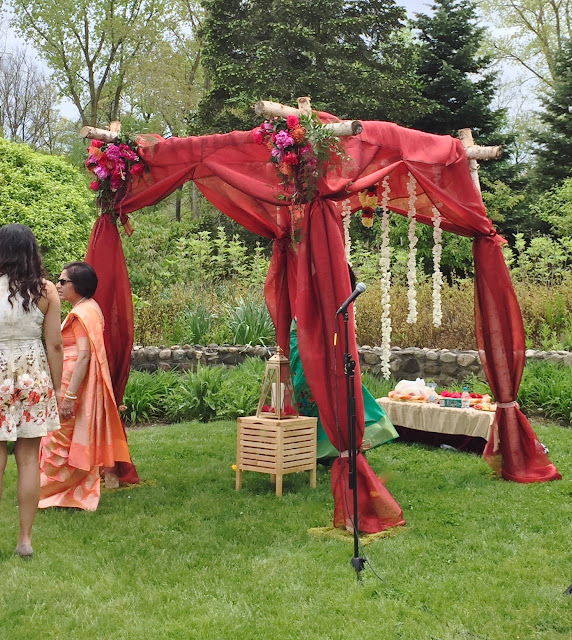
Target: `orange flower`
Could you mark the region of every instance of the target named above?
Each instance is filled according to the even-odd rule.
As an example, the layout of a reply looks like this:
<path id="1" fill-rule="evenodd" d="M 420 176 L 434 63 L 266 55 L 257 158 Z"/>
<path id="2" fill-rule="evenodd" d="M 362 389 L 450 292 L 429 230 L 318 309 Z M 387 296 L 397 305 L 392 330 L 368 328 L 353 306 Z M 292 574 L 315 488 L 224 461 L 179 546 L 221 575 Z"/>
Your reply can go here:
<path id="1" fill-rule="evenodd" d="M 89 155 L 93 156 L 93 158 L 97 161 L 103 154 L 103 153 L 100 148 L 95 147 L 91 146 L 88 151 Z"/>
<path id="2" fill-rule="evenodd" d="M 304 127 L 300 126 L 297 126 L 290 130 L 290 135 L 296 144 L 302 142 L 305 136 L 306 131 L 305 131 Z"/>
<path id="3" fill-rule="evenodd" d="M 291 176 L 292 172 L 292 166 L 284 162 L 281 162 L 278 166 L 279 171 L 285 176 L 287 177 Z"/>

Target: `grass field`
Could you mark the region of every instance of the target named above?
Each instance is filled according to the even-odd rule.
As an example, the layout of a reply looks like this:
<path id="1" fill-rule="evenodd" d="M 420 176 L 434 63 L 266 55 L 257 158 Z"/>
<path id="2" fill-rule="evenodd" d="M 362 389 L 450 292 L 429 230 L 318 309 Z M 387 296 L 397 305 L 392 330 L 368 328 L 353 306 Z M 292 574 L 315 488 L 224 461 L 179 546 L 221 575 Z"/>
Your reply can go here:
<path id="1" fill-rule="evenodd" d="M 331 520 L 332 501 L 327 468 L 319 467 L 317 490 L 310 490 L 308 473 L 285 476 L 283 498 L 276 498 L 267 475 L 244 472 L 242 491 L 234 492 L 235 422 L 188 423 L 129 431 L 130 448 L 143 482 L 141 486 L 104 493 L 96 513 L 62 510 L 40 512 L 35 522 L 34 558 L 27 562 L 13 556 L 16 536 L 15 463 L 10 456 L 0 512 L 0 639 L 5 640 L 129 640 L 193 639 L 252 640 L 428 640 L 569 640 L 572 636 L 572 595 L 563 595 L 572 580 L 572 430 L 553 425 L 534 425 L 539 438 L 549 447 L 551 460 L 563 475 L 562 482 L 522 485 L 498 480 L 479 456 L 398 443 L 388 444 L 368 454 L 372 469 L 387 477 L 387 486 L 402 506 L 407 524 L 390 535 L 363 548 L 368 561 L 361 586 L 351 566 L 352 542 L 311 536 L 307 529 L 327 526 Z"/>

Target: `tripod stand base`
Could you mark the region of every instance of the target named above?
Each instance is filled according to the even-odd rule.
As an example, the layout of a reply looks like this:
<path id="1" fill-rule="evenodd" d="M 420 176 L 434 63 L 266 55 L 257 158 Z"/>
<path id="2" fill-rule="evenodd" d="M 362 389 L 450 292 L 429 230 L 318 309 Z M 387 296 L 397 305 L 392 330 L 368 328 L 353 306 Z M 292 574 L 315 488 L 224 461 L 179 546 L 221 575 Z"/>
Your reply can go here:
<path id="1" fill-rule="evenodd" d="M 360 571 L 361 572 L 364 568 L 365 562 L 365 558 L 357 557 L 353 557 L 350 562 L 351 565 L 354 569 L 359 578 Z"/>

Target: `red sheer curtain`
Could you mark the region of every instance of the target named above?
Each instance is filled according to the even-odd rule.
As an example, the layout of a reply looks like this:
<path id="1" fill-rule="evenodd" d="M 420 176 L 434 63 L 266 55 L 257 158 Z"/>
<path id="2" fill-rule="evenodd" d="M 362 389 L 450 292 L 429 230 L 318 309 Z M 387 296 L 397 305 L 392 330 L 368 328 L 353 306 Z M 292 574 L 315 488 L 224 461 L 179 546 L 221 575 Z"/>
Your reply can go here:
<path id="1" fill-rule="evenodd" d="M 525 361 L 525 349 L 524 332 L 521 313 L 499 245 L 492 236 L 480 236 L 475 239 L 473 248 L 475 267 L 475 320 L 477 340 L 481 362 L 491 389 L 497 402 L 497 408 L 490 436 L 483 454 L 488 463 L 501 472 L 505 479 L 524 483 L 560 479 L 560 475 L 550 462 L 524 414 L 520 411 L 515 400 Z"/>
<path id="2" fill-rule="evenodd" d="M 97 219 L 91 231 L 85 261 L 93 267 L 98 277 L 98 286 L 94 298 L 101 307 L 105 322 L 104 331 L 105 346 L 116 404 L 121 404 L 130 369 L 131 353 L 133 342 L 133 311 L 130 285 L 120 238 L 116 225 L 111 222 L 107 214 Z M 120 482 L 135 484 L 140 481 L 134 465 L 126 462 L 116 462 L 115 470 Z"/>
<path id="3" fill-rule="evenodd" d="M 326 433 L 337 447 L 338 428 L 345 420 L 345 389 L 339 387 L 339 354 L 332 352 L 335 311 L 350 292 L 336 202 L 349 198 L 352 209 L 360 208 L 357 193 L 388 176 L 390 191 L 389 209 L 406 215 L 409 197 L 407 186 L 412 175 L 416 182 L 416 217 L 420 222 L 430 224 L 434 207 L 440 211 L 444 230 L 475 238 L 476 279 L 491 282 L 494 275 L 481 257 L 484 246 L 499 244 L 468 170 L 465 153 L 460 142 L 452 137 L 427 134 L 383 122 L 363 122 L 363 133 L 343 142 L 349 160 L 343 167 L 333 166 L 319 183 L 316 198 L 304 208 L 301 241 L 294 247 L 290 239 L 295 226 L 294 213 L 268 159 L 268 149 L 255 143 L 250 132 L 234 132 L 227 134 L 164 140 L 154 136 L 142 136 L 140 154 L 150 171 L 135 183 L 129 196 L 123 200 L 117 212 L 125 214 L 157 202 L 192 178 L 200 190 L 219 210 L 257 234 L 274 239 L 274 249 L 265 287 L 266 301 L 276 327 L 278 343 L 287 352 L 290 320 L 296 313 L 300 353 L 307 380 L 317 402 Z M 510 332 L 523 332 L 514 322 L 511 329 L 478 344 L 488 377 L 496 397 L 513 399 L 520 379 L 517 339 Z M 401 521 L 401 512 L 360 454 L 359 462 L 358 495 L 360 529 L 378 531 Z M 515 422 L 516 437 L 502 454 L 503 469 L 513 470 L 504 476 L 519 481 L 529 481 L 530 454 L 521 449 L 529 447 L 524 415 Z M 337 461 L 333 478 L 336 524 L 344 523 L 344 504 L 352 501 L 343 491 L 336 493 L 337 476 L 343 477 L 345 462 Z M 478 289 L 478 321 L 495 316 L 493 298 Z M 498 372 L 497 350 L 512 352 L 515 364 L 505 376 Z M 555 478 L 553 465 L 540 463 L 535 456 L 535 480 Z M 514 297 L 509 277 L 496 283 L 507 300 Z M 486 320 L 479 337 L 493 330 L 493 322 Z M 360 445 L 364 425 L 358 420 L 356 444 Z M 516 408 L 501 408 L 499 416 L 516 414 Z M 356 377 L 356 396 L 362 404 L 358 370 Z M 357 351 L 353 337 L 351 351 L 357 363 Z M 354 335 L 353 317 L 350 317 L 350 335 Z M 505 427 L 498 430 L 499 438 L 505 438 Z M 335 362 L 337 374 L 331 374 Z"/>

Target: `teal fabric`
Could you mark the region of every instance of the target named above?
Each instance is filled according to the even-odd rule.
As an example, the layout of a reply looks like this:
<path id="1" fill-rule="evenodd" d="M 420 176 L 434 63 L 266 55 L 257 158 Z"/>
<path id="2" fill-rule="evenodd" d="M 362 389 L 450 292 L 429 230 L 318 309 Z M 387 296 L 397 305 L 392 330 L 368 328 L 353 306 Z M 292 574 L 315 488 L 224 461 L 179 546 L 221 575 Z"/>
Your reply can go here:
<path id="1" fill-rule="evenodd" d="M 313 399 L 306 381 L 299 356 L 295 323 L 293 321 L 290 334 L 290 366 L 295 395 L 300 415 L 318 417 L 317 434 L 317 458 L 337 457 L 338 453 L 337 449 L 329 442 L 320 422 L 316 403 Z M 372 449 L 397 438 L 398 434 L 387 415 L 366 388 L 362 385 L 364 406 L 365 428 L 362 449 Z"/>

